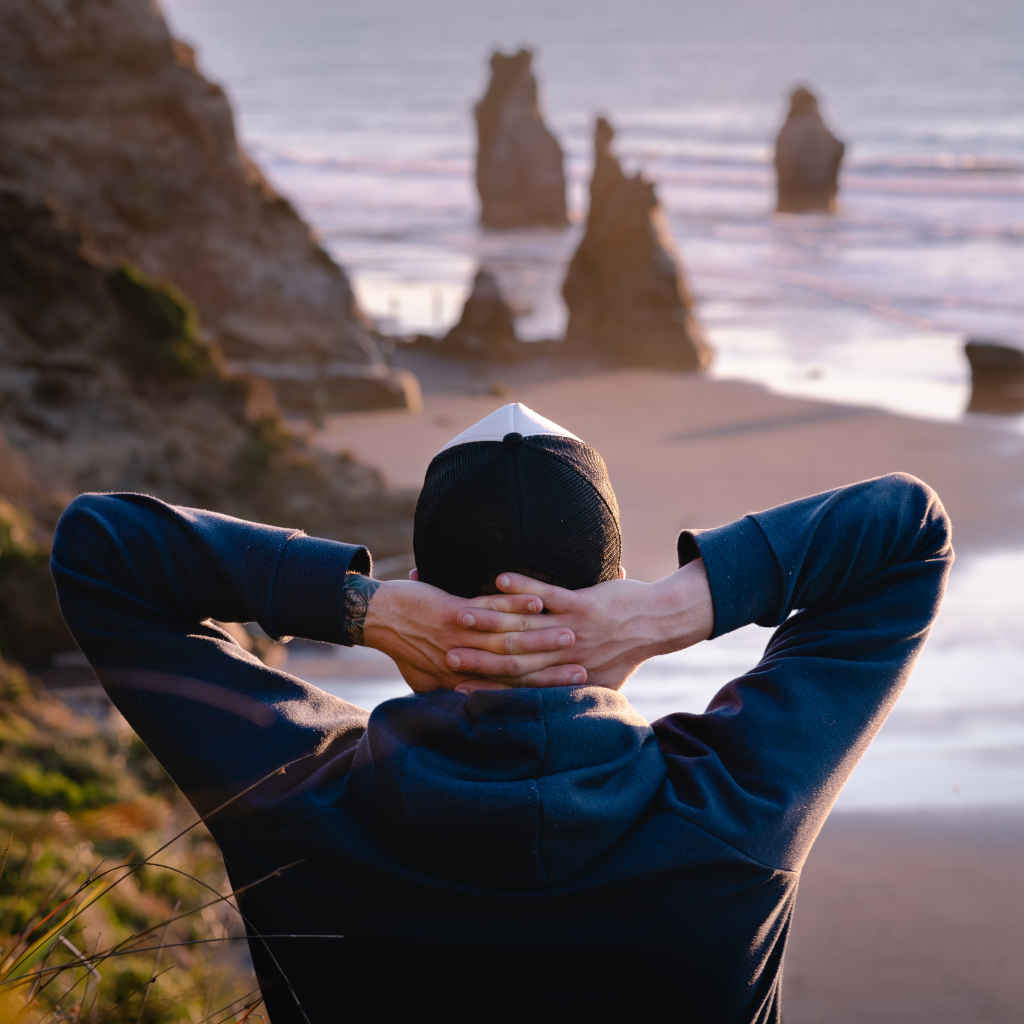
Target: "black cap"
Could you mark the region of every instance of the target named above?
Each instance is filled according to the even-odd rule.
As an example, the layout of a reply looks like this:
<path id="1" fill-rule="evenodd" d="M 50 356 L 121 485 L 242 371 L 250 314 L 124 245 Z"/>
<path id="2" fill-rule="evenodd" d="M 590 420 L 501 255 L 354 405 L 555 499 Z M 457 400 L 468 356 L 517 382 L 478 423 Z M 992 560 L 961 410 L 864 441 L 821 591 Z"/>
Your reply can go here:
<path id="1" fill-rule="evenodd" d="M 414 551 L 420 579 L 465 598 L 495 591 L 494 578 L 503 571 L 519 572 L 574 590 L 617 577 L 621 556 L 621 535 L 618 505 L 601 455 L 585 442 L 521 405 L 505 406 L 459 436 L 430 462 L 416 508 L 414 530 Z M 523 426 L 525 432 L 504 430 L 510 417 Z"/>

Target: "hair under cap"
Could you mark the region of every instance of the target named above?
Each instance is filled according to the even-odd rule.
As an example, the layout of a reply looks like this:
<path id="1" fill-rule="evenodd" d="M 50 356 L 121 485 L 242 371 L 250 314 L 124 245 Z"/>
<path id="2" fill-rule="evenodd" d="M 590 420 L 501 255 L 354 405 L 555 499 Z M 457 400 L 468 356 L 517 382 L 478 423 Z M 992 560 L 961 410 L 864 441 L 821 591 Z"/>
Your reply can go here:
<path id="1" fill-rule="evenodd" d="M 604 461 L 598 452 L 575 435 L 518 402 L 501 407 L 451 440 L 430 462 L 416 508 L 414 528 L 414 551 L 420 579 L 464 598 L 495 591 L 494 578 L 502 571 L 518 572 L 574 590 L 617 577 L 621 556 L 621 536 L 618 507 Z"/>

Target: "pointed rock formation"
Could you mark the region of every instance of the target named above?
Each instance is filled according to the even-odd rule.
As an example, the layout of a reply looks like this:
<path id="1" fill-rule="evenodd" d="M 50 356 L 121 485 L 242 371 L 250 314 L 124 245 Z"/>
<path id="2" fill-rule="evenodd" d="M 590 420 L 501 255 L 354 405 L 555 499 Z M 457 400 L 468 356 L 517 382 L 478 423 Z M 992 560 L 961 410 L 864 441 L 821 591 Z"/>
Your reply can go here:
<path id="1" fill-rule="evenodd" d="M 476 183 L 481 203 L 481 223 L 486 227 L 502 229 L 532 226 L 563 226 L 567 224 L 566 187 L 561 146 L 545 124 L 539 108 L 537 82 L 532 70 L 532 51 L 523 48 L 510 56 L 495 50 L 490 59 L 491 77 L 485 96 L 474 106 L 477 131 Z"/>
<path id="2" fill-rule="evenodd" d="M 493 273 L 485 268 L 479 268 L 475 276 L 472 290 L 466 301 L 459 321 L 446 335 L 441 343 L 446 351 L 456 350 L 458 354 L 486 357 L 499 357 L 513 353 L 519 344 L 511 308 L 503 296 L 497 279 Z"/>
<path id="3" fill-rule="evenodd" d="M 198 72 L 191 48 L 173 38 L 156 4 L 142 0 L 107 0 L 103 3 L 36 3 L 31 0 L 7 0 L 0 19 L 0 178 L 58 201 L 100 254 L 112 262 L 132 264 L 154 278 L 171 282 L 197 306 L 204 325 L 214 333 L 231 361 L 261 360 L 279 363 L 338 361 L 372 366 L 382 361 L 344 272 L 330 257 L 289 202 L 275 191 L 237 142 L 231 107 L 223 90 Z"/>
<path id="4" fill-rule="evenodd" d="M 566 344 L 591 352 L 599 352 L 625 362 L 684 370 L 706 369 L 713 355 L 693 314 L 693 306 L 653 184 L 640 175 L 626 176 L 611 149 L 614 132 L 608 121 L 601 116 L 596 121 L 594 169 L 590 187 L 590 201 L 585 234 L 571 262 L 561 290 L 569 311 Z"/>
<path id="5" fill-rule="evenodd" d="M 797 86 L 790 95 L 790 106 L 786 119 L 777 136 L 774 161 L 777 184 L 777 212 L 834 212 L 838 188 L 838 176 L 846 145 L 834 136 L 826 125 L 820 113 L 817 97 L 805 86 Z"/>

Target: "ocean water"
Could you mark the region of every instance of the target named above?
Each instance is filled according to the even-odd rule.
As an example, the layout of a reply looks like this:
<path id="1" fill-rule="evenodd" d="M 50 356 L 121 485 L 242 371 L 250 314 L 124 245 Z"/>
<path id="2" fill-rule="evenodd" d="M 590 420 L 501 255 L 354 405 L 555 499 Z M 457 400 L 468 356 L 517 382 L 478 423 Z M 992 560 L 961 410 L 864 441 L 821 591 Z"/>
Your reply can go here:
<path id="1" fill-rule="evenodd" d="M 367 6 L 328 0 L 162 0 L 176 32 L 197 45 L 203 70 L 227 86 L 243 140 L 279 188 L 292 198 L 350 274 L 363 308 L 396 330 L 443 330 L 456 318 L 477 265 L 496 270 L 517 309 L 524 338 L 557 337 L 566 319 L 558 291 L 585 217 L 593 116 L 603 111 L 617 128 L 617 147 L 626 164 L 654 179 L 716 356 L 715 375 L 753 379 L 790 393 L 873 404 L 931 417 L 963 416 L 970 387 L 961 343 L 968 333 L 1024 342 L 1024 6 L 1019 0 L 818 2 L 735 0 L 677 5 L 650 0 L 604 5 L 581 0 L 492 2 L 381 0 Z M 1024 556 L 1003 550 L 957 563 L 941 618 L 899 704 L 839 800 L 842 807 L 1024 804 L 1024 642 L 1019 629 Z M 472 104 L 484 91 L 489 50 L 533 46 L 543 108 L 567 155 L 573 225 L 563 231 L 482 232 L 477 225 Z M 819 92 L 827 121 L 847 144 L 838 216 L 774 216 L 771 152 L 789 88 L 806 81 Z M 675 710 L 700 710 L 719 686 L 755 663 L 768 634 L 752 626 L 720 641 L 647 663 L 628 684 L 631 701 L 650 719 Z M 369 678 L 321 682 L 365 707 L 403 692 L 401 680 Z"/>
<path id="2" fill-rule="evenodd" d="M 604 111 L 618 130 L 618 149 L 628 168 L 642 170 L 655 181 L 717 358 L 714 374 L 759 380 L 784 391 L 868 403 L 946 419 L 961 416 L 969 394 L 964 335 L 993 335 L 1024 345 L 1024 5 L 1017 0 L 820 2 L 737 0 L 689 4 L 520 0 L 516 3 L 384 0 L 366 6 L 330 0 L 164 0 L 174 29 L 197 44 L 203 69 L 226 86 L 236 106 L 241 136 L 279 187 L 292 197 L 350 273 L 363 308 L 397 330 L 441 330 L 456 319 L 474 271 L 483 262 L 496 270 L 519 313 L 524 338 L 559 336 L 566 317 L 558 290 L 585 216 L 594 114 Z M 543 110 L 566 151 L 574 225 L 565 231 L 481 232 L 472 178 L 475 141 L 471 107 L 485 87 L 488 53 L 532 45 Z M 807 81 L 819 92 L 827 121 L 848 144 L 838 216 L 773 216 L 772 146 L 790 87 Z"/>

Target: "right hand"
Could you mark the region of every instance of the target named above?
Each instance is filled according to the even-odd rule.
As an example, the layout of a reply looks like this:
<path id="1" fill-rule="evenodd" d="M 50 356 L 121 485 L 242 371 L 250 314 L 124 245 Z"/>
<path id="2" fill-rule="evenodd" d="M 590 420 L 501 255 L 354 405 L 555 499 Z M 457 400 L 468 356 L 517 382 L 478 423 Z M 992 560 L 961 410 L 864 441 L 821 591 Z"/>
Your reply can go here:
<path id="1" fill-rule="evenodd" d="M 565 656 L 587 668 L 587 683 L 618 690 L 642 662 L 655 655 L 686 648 L 709 637 L 714 624 L 711 596 L 703 561 L 698 558 L 665 578 L 652 584 L 630 579 L 608 581 L 579 591 L 568 590 L 513 573 L 501 574 L 496 584 L 505 595 L 537 595 L 549 611 L 545 625 L 570 628 L 577 639 Z M 485 638 L 473 648 L 459 647 L 448 652 L 448 664 L 477 676 L 488 676 L 500 671 L 500 662 Z M 459 685 L 460 690 L 483 688 L 478 682 Z"/>

